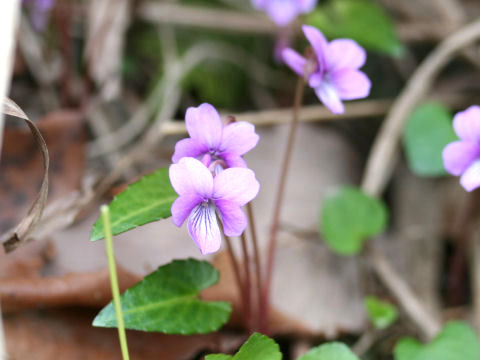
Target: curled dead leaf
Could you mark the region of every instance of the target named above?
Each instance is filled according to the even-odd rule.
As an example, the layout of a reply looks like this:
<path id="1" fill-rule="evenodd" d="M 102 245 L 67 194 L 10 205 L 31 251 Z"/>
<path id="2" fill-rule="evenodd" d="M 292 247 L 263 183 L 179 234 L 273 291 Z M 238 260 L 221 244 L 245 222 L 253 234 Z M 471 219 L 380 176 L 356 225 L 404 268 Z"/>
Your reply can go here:
<path id="1" fill-rule="evenodd" d="M 27 214 L 19 224 L 12 230 L 0 238 L 0 241 L 3 245 L 6 252 L 10 252 L 16 249 L 23 243 L 28 241 L 28 237 L 34 229 L 41 217 L 46 203 L 48 192 L 48 179 L 49 157 L 46 143 L 36 125 L 32 122 L 21 108 L 9 98 L 5 98 L 4 101 L 3 112 L 16 118 L 23 119 L 27 124 L 32 134 L 35 141 L 42 153 L 44 174 L 41 186 L 38 194 L 31 206 Z"/>

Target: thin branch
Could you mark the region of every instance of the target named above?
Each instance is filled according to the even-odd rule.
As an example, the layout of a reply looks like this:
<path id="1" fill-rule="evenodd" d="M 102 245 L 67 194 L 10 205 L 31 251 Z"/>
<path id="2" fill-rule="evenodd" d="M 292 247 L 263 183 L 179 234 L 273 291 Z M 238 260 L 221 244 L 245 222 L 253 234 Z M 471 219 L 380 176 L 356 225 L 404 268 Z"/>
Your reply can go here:
<path id="1" fill-rule="evenodd" d="M 342 114 L 333 114 L 326 108 L 322 105 L 315 105 L 303 106 L 299 113 L 299 122 L 326 122 L 350 119 L 355 120 L 384 116 L 389 110 L 393 104 L 393 100 L 365 100 L 346 103 L 345 106 L 346 111 Z M 283 109 L 265 110 L 235 114 L 236 121 L 244 121 L 249 122 L 257 126 L 267 126 L 288 124 L 291 120 L 292 107 Z M 465 95 L 453 94 L 438 94 L 428 98 L 429 100 L 441 102 L 453 109 L 460 108 L 469 104 L 471 99 L 466 99 Z M 165 136 L 174 135 L 183 135 L 187 133 L 184 121 L 178 120 L 170 120 L 162 124 L 162 132 Z"/>

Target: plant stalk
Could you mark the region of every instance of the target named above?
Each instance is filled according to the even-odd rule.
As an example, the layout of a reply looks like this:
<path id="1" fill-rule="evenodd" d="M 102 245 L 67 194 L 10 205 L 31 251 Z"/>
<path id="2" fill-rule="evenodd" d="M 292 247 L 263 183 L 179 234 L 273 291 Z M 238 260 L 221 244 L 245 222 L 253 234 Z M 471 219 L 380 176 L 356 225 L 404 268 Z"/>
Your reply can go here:
<path id="1" fill-rule="evenodd" d="M 249 332 L 252 332 L 252 295 L 251 286 L 250 261 L 248 251 L 246 236 L 244 231 L 241 236 L 241 243 L 243 255 L 243 262 L 245 277 L 245 281 L 244 285 L 245 287 L 244 291 L 245 301 L 245 314 L 246 324 Z"/>
<path id="2" fill-rule="evenodd" d="M 114 254 L 112 233 L 111 228 L 110 215 L 108 206 L 104 205 L 101 208 L 101 213 L 104 229 L 106 250 L 107 254 L 110 278 L 114 305 L 116 316 L 119 337 L 122 355 L 122 360 L 129 360 L 129 355 L 122 311 L 119 286 Z"/>
<path id="3" fill-rule="evenodd" d="M 268 333 L 269 305 L 269 300 L 272 280 L 272 276 L 277 243 L 277 236 L 279 225 L 279 221 L 281 209 L 283 203 L 287 177 L 293 148 L 299 121 L 299 112 L 303 98 L 305 81 L 303 77 L 299 77 L 297 83 L 292 118 L 290 125 L 289 135 L 283 158 L 279 180 L 275 198 L 272 223 L 270 230 L 270 237 L 268 245 L 266 275 L 262 293 L 261 310 L 261 329 Z"/>
<path id="4" fill-rule="evenodd" d="M 256 228 L 254 215 L 253 210 L 251 203 L 247 203 L 247 214 L 249 223 L 250 231 L 254 253 L 255 272 L 257 293 L 256 296 L 257 300 L 256 307 L 258 312 L 255 317 L 256 321 L 255 328 L 259 328 L 259 320 L 261 312 L 262 290 L 262 270 L 261 265 L 260 254 L 258 244 Z"/>

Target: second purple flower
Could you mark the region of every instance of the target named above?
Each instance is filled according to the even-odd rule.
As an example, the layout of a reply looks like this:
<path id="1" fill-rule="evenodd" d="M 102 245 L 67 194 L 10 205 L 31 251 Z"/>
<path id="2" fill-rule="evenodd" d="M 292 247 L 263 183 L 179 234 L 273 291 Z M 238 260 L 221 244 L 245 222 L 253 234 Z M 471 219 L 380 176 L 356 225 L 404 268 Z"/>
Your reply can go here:
<path id="1" fill-rule="evenodd" d="M 259 136 L 255 132 L 255 128 L 252 124 L 245 122 L 235 122 L 224 126 L 219 114 L 212 105 L 205 103 L 197 107 L 191 107 L 187 109 L 185 119 L 186 125 L 190 138 L 184 139 L 178 142 L 175 147 L 175 151 L 172 157 L 172 162 L 177 163 L 184 157 L 191 157 L 199 159 L 207 166 L 216 161 L 222 168 L 241 167 L 246 168 L 247 166 L 242 156 L 256 146 L 259 140 Z"/>
<path id="2" fill-rule="evenodd" d="M 317 29 L 311 26 L 303 26 L 303 30 L 314 51 L 314 57 L 308 59 L 302 56 L 292 49 L 285 49 L 282 54 L 285 63 L 300 76 L 307 79 L 310 87 L 314 89 L 318 97 L 329 110 L 335 114 L 344 113 L 344 106 L 341 100 L 353 100 L 367 97 L 370 93 L 371 83 L 367 76 L 360 69 L 366 61 L 366 51 L 351 39 L 339 39 L 328 42 L 322 33 Z"/>

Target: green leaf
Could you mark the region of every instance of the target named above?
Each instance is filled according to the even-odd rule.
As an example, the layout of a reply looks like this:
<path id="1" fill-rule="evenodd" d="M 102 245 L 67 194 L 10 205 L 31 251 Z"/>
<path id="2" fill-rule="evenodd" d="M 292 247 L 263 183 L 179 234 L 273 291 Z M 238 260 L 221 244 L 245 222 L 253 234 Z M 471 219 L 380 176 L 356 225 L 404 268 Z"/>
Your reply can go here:
<path id="1" fill-rule="evenodd" d="M 233 356 L 229 355 L 221 354 L 210 354 L 212 355 L 207 355 L 205 358 L 205 360 L 228 360 L 233 359 Z"/>
<path id="2" fill-rule="evenodd" d="M 255 332 L 241 347 L 237 353 L 233 356 L 218 354 L 206 356 L 205 360 L 226 360 L 230 359 L 237 360 L 249 360 L 253 359 L 258 360 L 281 360 L 282 356 L 278 344 L 270 338 L 264 335 Z"/>
<path id="3" fill-rule="evenodd" d="M 231 311 L 230 303 L 223 302 L 206 302 L 199 299 L 198 295 L 200 291 L 213 285 L 218 281 L 219 275 L 217 270 L 207 262 L 193 259 L 186 260 L 176 260 L 166 265 L 160 267 L 153 273 L 145 277 L 141 282 L 129 289 L 121 296 L 122 308 L 124 317 L 125 327 L 129 329 L 153 332 L 162 332 L 168 334 L 201 334 L 216 331 L 228 321 Z M 109 303 L 94 319 L 93 325 L 100 327 L 117 327 L 113 304 Z"/>
<path id="4" fill-rule="evenodd" d="M 452 126 L 452 117 L 448 109 L 439 103 L 425 103 L 415 109 L 409 118 L 404 133 L 403 140 L 406 152 L 407 159 L 409 166 L 415 174 L 422 176 L 439 176 L 447 174 L 443 165 L 442 154 L 443 148 L 449 143 L 457 139 Z"/>
<path id="5" fill-rule="evenodd" d="M 175 192 L 170 183 L 168 172 L 168 168 L 161 168 L 152 174 L 145 176 L 137 182 L 132 184 L 124 191 L 116 196 L 109 205 L 111 217 L 113 236 L 142 225 L 161 219 L 167 218 L 171 216 L 171 206 L 178 196 Z M 102 219 L 99 218 L 94 225 L 91 235 L 91 241 L 101 240 L 104 236 Z"/>
<path id="6" fill-rule="evenodd" d="M 460 322 L 449 322 L 430 344 L 425 345 L 412 338 L 407 338 L 401 339 L 394 349 L 395 360 L 476 360 L 480 359 L 480 345 L 477 337 L 475 333 L 466 323 Z"/>
<path id="7" fill-rule="evenodd" d="M 336 342 L 332 342 L 321 345 L 312 349 L 306 354 L 297 359 L 299 360 L 360 360 L 347 346 L 342 343 Z"/>
<path id="8" fill-rule="evenodd" d="M 356 254 L 361 251 L 363 244 L 369 238 L 378 234 L 384 230 L 386 226 L 388 216 L 387 209 L 381 201 L 373 197 L 367 195 L 357 188 L 351 187 L 344 187 L 337 193 L 325 199 L 320 217 L 319 229 L 329 247 L 334 251 L 342 255 L 351 255 Z"/>
<path id="9" fill-rule="evenodd" d="M 360 44 L 368 49 L 389 54 L 395 56 L 399 56 L 405 51 L 396 34 L 393 23 L 387 14 L 375 1 L 369 0 L 337 0 L 327 2 L 308 15 L 306 21 L 310 25 L 317 27 L 329 38 L 350 38 L 355 40 Z"/>
<path id="10" fill-rule="evenodd" d="M 384 329 L 388 327 L 395 322 L 398 317 L 398 312 L 395 306 L 389 303 L 382 301 L 377 298 L 372 296 L 367 296 L 364 301 L 365 307 L 370 320 L 375 328 L 380 329 Z"/>

